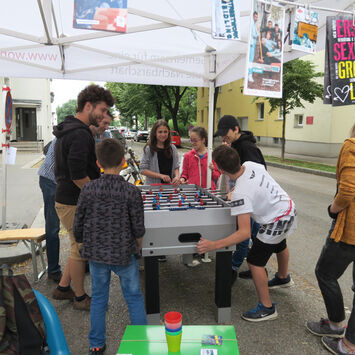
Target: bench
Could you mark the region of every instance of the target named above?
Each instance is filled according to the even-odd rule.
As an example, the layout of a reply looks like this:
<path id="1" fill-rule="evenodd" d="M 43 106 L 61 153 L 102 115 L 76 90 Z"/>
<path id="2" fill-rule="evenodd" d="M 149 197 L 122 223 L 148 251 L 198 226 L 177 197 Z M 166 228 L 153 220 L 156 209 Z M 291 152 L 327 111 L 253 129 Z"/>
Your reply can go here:
<path id="1" fill-rule="evenodd" d="M 15 242 L 22 241 L 31 252 L 34 280 L 36 283 L 46 273 L 47 267 L 44 259 L 42 243 L 45 239 L 45 228 L 29 228 L 26 229 L 0 230 L 0 241 L 11 241 Z M 42 271 L 38 273 L 37 262 L 36 257 L 38 251 L 41 259 L 42 267 Z"/>

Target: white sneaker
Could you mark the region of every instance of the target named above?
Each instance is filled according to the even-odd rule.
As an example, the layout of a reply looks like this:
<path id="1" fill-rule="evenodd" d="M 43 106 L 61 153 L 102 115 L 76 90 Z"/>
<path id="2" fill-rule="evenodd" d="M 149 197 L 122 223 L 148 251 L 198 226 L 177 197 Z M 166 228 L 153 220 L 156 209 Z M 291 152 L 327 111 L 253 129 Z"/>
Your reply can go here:
<path id="1" fill-rule="evenodd" d="M 191 263 L 185 264 L 189 267 L 195 267 L 199 265 L 200 263 L 201 262 L 195 259 L 193 259 Z"/>
<path id="2" fill-rule="evenodd" d="M 248 77 L 248 81 L 253 82 L 254 82 L 254 80 L 252 74 L 249 74 Z"/>

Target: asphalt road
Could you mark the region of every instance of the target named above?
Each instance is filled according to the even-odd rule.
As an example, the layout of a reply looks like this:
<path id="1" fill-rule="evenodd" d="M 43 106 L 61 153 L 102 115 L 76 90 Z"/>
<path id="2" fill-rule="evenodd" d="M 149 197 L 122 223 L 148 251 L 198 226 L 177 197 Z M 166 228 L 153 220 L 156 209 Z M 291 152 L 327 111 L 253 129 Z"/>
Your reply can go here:
<path id="1" fill-rule="evenodd" d="M 326 316 L 325 310 L 314 273 L 314 268 L 331 223 L 327 215 L 326 208 L 331 201 L 335 191 L 335 180 L 329 178 L 270 167 L 269 172 L 295 200 L 299 217 L 297 230 L 288 240 L 291 256 L 289 269 L 295 282 L 295 287 L 271 291 L 272 300 L 277 303 L 278 316 L 276 320 L 257 324 L 244 321 L 240 317 L 241 313 L 255 306 L 257 302 L 255 290 L 252 281 L 238 279 L 232 290 L 232 323 L 235 327 L 241 354 L 254 355 L 278 354 L 282 355 L 295 354 L 328 354 L 321 344 L 319 339 L 306 331 L 304 325 L 306 321 Z M 179 256 L 168 257 L 168 262 L 160 265 L 161 314 L 171 310 L 182 311 L 184 324 L 215 324 L 214 309 L 214 271 L 215 263 L 201 264 L 195 268 L 189 269 L 183 265 Z M 20 165 L 9 169 L 9 189 L 8 196 L 12 199 L 9 211 L 9 220 L 25 220 L 35 216 L 41 204 L 41 195 L 35 169 L 25 168 Z M 75 355 L 87 354 L 88 344 L 87 336 L 89 329 L 89 316 L 87 312 L 73 311 L 71 302 L 51 300 L 60 318 L 71 353 Z M 126 325 L 130 323 L 128 314 L 117 277 L 112 277 L 109 307 L 107 314 L 107 354 L 115 354 Z M 350 267 L 340 280 L 344 296 L 345 306 L 351 310 L 353 294 L 350 289 L 352 284 L 352 277 Z M 54 287 L 54 283 L 44 277 L 35 287 L 49 298 Z M 69 247 L 68 239 L 63 237 L 61 243 L 61 264 L 65 265 Z M 272 257 L 267 266 L 270 277 L 277 269 L 276 257 Z M 16 270 L 25 272 L 31 281 L 31 264 L 17 266 Z M 144 143 L 129 143 L 140 157 Z M 90 293 L 90 276 L 86 280 L 87 292 Z M 142 273 L 141 282 L 144 287 L 144 278 Z M 181 155 L 187 150 L 179 149 Z M 246 265 L 242 265 L 242 270 L 246 269 Z"/>

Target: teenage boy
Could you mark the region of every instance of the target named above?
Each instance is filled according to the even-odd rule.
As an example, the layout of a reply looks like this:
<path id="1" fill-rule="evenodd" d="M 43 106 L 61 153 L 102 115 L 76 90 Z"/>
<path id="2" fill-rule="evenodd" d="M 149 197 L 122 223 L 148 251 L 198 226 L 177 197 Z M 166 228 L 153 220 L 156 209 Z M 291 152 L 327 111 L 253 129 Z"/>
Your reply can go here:
<path id="1" fill-rule="evenodd" d="M 97 126 L 104 117 L 109 107 L 113 106 L 114 100 L 109 90 L 97 85 L 90 85 L 79 93 L 77 103 L 77 112 L 75 116 L 67 116 L 64 121 L 54 128 L 54 134 L 57 139 L 55 147 L 55 176 L 57 184 L 56 189 L 55 206 L 59 219 L 68 232 L 70 240 L 70 254 L 62 277 L 57 288 L 53 292 L 53 298 L 60 300 L 74 300 L 74 309 L 89 310 L 91 299 L 86 293 L 84 288 L 85 262 L 79 253 L 80 245 L 75 241 L 73 233 L 73 225 L 76 207 L 81 188 L 90 180 L 97 179 L 101 174 L 96 164 L 95 143 L 93 135 L 89 127 L 90 125 Z M 69 285 L 73 281 L 74 292 Z"/>
<path id="2" fill-rule="evenodd" d="M 213 151 L 212 157 L 222 174 L 225 174 L 235 181 L 235 188 L 232 194 L 231 203 L 231 214 L 237 216 L 239 230 L 222 240 L 212 241 L 201 238 L 197 245 L 198 253 L 204 253 L 219 249 L 239 243 L 249 238 L 251 231 L 250 217 L 254 219 L 261 226 L 248 254 L 247 260 L 257 292 L 259 303 L 255 308 L 243 313 L 242 318 L 253 322 L 275 319 L 277 315 L 276 307 L 271 301 L 268 288 L 268 280 L 264 269 L 266 264 L 273 253 L 277 253 L 278 267 L 277 275 L 281 285 L 288 285 L 293 282 L 288 273 L 289 252 L 286 243 L 286 237 L 296 226 L 295 220 L 296 212 L 294 203 L 288 195 L 268 173 L 263 165 L 252 162 L 245 162 L 241 167 L 239 157 L 235 150 L 225 145 L 221 145 Z"/>
<path id="3" fill-rule="evenodd" d="M 241 166 L 245 161 L 250 161 L 264 165 L 266 169 L 266 164 L 263 156 L 260 150 L 256 145 L 256 140 L 251 131 L 242 131 L 238 121 L 233 115 L 224 115 L 218 122 L 217 130 L 214 136 L 221 136 L 224 143 L 231 146 L 232 148 L 236 150 L 239 156 Z M 237 250 L 234 252 L 232 260 L 232 282 L 233 284 L 238 276 L 238 271 L 244 260 L 248 252 L 249 242 L 249 238 L 237 245 Z M 251 223 L 251 238 L 254 239 L 260 226 L 252 220 Z M 249 279 L 251 278 L 250 270 L 239 272 L 239 277 Z"/>
<path id="4" fill-rule="evenodd" d="M 109 295 L 111 271 L 119 276 L 123 294 L 127 304 L 132 325 L 146 325 L 146 317 L 143 298 L 140 289 L 138 264 L 136 259 L 142 246 L 142 238 L 145 232 L 144 221 L 144 211 L 143 202 L 140 191 L 137 187 L 125 181 L 119 174 L 125 161 L 123 147 L 116 139 L 107 138 L 96 145 L 97 163 L 100 168 L 104 169 L 104 173 L 99 179 L 89 182 L 82 188 L 77 207 L 74 224 L 75 241 L 82 244 L 81 256 L 89 261 L 92 286 L 92 298 L 90 314 L 91 326 L 89 335 L 90 347 L 89 354 L 101 354 L 105 351 L 106 343 L 106 329 L 105 318 Z"/>

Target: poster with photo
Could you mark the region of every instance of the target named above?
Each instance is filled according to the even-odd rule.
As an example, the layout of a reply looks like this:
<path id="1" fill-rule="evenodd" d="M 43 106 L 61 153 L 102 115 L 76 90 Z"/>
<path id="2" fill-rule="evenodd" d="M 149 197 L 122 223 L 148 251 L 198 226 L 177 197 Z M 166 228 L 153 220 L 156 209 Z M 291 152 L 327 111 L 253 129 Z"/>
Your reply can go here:
<path id="1" fill-rule="evenodd" d="M 316 49 L 318 30 L 319 16 L 317 12 L 311 10 L 304 7 L 297 7 L 294 20 L 294 29 L 293 34 L 292 49 L 302 51 L 307 53 L 316 54 Z"/>
<path id="2" fill-rule="evenodd" d="M 351 105 L 355 104 L 355 26 L 353 26 L 353 18 L 349 16 L 339 16 L 335 17 L 327 17 L 326 30 L 326 49 L 324 85 L 324 98 L 323 102 L 335 106 Z"/>
<path id="3" fill-rule="evenodd" d="M 212 0 L 212 37 L 218 39 L 223 39 L 240 40 L 240 5 L 239 0 Z"/>
<path id="4" fill-rule="evenodd" d="M 278 98 L 282 98 L 282 82 L 283 60 L 283 53 L 282 30 L 284 27 L 284 8 L 279 5 L 275 2 L 267 2 L 254 0 L 251 21 L 248 51 L 244 84 L 244 94 L 249 95 Z"/>
<path id="5" fill-rule="evenodd" d="M 74 28 L 98 30 L 117 32 L 126 32 L 127 24 L 127 0 L 74 0 L 74 7 L 73 26 Z"/>

